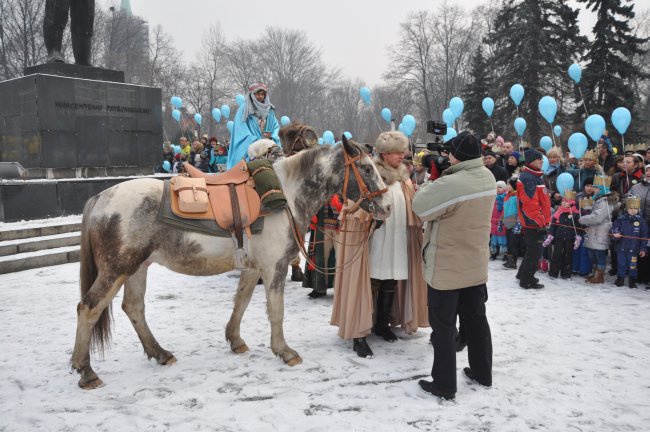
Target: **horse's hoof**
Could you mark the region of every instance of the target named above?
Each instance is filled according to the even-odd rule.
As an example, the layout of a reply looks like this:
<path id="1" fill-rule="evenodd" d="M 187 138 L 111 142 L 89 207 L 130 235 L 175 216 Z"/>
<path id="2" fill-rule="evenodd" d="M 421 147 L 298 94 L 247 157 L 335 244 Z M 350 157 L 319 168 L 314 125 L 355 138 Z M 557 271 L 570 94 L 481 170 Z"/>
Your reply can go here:
<path id="1" fill-rule="evenodd" d="M 299 356 L 297 356 L 285 362 L 289 366 L 294 366 L 299 364 L 302 363 L 302 358 Z"/>
<path id="2" fill-rule="evenodd" d="M 235 348 L 232 348 L 232 351 L 237 354 L 242 354 L 249 351 L 249 349 L 246 344 L 244 344 L 240 346 Z"/>
<path id="3" fill-rule="evenodd" d="M 177 361 L 177 359 L 173 356 L 171 356 L 171 357 L 162 363 L 161 364 L 163 365 L 170 366 L 176 363 Z"/>
<path id="4" fill-rule="evenodd" d="M 84 382 L 84 381 L 80 379 L 78 384 L 82 389 L 89 390 L 95 389 L 103 386 L 104 384 L 101 379 L 97 378 L 96 378 L 86 382 Z"/>

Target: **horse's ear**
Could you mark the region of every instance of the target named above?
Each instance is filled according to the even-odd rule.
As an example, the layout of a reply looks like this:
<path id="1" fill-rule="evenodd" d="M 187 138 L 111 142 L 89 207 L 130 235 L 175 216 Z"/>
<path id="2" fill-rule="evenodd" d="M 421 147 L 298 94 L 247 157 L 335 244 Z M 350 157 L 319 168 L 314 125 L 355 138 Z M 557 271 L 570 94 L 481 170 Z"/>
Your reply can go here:
<path id="1" fill-rule="evenodd" d="M 342 143 L 345 150 L 350 156 L 356 156 L 360 151 L 356 146 L 349 141 L 345 135 L 343 135 L 342 138 Z"/>

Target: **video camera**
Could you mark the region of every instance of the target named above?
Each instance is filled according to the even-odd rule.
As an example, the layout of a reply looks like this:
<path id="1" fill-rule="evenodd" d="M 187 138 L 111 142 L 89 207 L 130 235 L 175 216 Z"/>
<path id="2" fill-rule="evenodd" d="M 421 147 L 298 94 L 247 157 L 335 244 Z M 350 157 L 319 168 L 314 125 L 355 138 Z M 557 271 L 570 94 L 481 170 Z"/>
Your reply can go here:
<path id="1" fill-rule="evenodd" d="M 451 147 L 443 142 L 443 136 L 447 134 L 447 123 L 430 120 L 427 123 L 427 133 L 432 134 L 434 138 L 432 142 L 427 142 L 427 150 L 434 152 L 423 157 L 423 164 L 429 172 L 431 172 L 431 168 L 434 164 L 440 173 L 452 165 L 447 155 L 451 152 Z"/>

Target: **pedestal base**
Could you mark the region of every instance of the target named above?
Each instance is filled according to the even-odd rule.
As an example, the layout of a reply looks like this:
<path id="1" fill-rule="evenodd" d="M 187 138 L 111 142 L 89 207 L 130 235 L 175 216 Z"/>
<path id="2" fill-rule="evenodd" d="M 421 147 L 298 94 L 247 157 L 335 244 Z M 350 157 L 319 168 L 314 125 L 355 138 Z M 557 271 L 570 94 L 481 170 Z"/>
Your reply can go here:
<path id="1" fill-rule="evenodd" d="M 93 80 L 125 83 L 125 76 L 123 71 L 112 70 L 90 66 L 83 66 L 59 62 L 47 63 L 24 68 L 24 76 L 35 74 L 44 74 Z"/>

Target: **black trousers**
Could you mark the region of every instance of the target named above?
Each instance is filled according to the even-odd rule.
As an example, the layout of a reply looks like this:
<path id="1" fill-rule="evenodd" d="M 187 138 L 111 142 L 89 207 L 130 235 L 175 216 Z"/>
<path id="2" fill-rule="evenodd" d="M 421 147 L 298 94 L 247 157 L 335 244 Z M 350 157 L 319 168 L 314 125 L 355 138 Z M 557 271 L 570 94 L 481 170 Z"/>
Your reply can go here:
<path id="1" fill-rule="evenodd" d="M 431 374 L 434 381 L 441 390 L 455 393 L 457 389 L 456 352 L 456 316 L 459 310 L 462 317 L 463 327 L 467 341 L 469 365 L 475 377 L 481 382 L 492 384 L 492 348 L 491 333 L 486 314 L 487 289 L 485 284 L 456 290 L 438 290 L 428 287 L 428 303 L 429 321 L 433 331 L 433 338 L 434 360 Z"/>
<path id="2" fill-rule="evenodd" d="M 574 238 L 567 239 L 555 239 L 553 243 L 553 250 L 550 264 L 549 275 L 553 277 L 560 275 L 565 278 L 571 277 L 572 269 Z"/>
<path id="3" fill-rule="evenodd" d="M 513 230 L 507 230 L 506 234 L 507 240 L 508 253 L 516 259 L 524 255 L 525 251 L 523 241 L 523 237 L 520 232 L 520 234 L 516 234 L 511 231 Z"/>
<path id="4" fill-rule="evenodd" d="M 540 259 L 542 254 L 542 245 L 546 232 L 546 230 L 539 228 L 522 228 L 522 232 L 526 249 L 526 251 L 517 274 L 521 284 L 527 284 L 532 283 Z"/>

